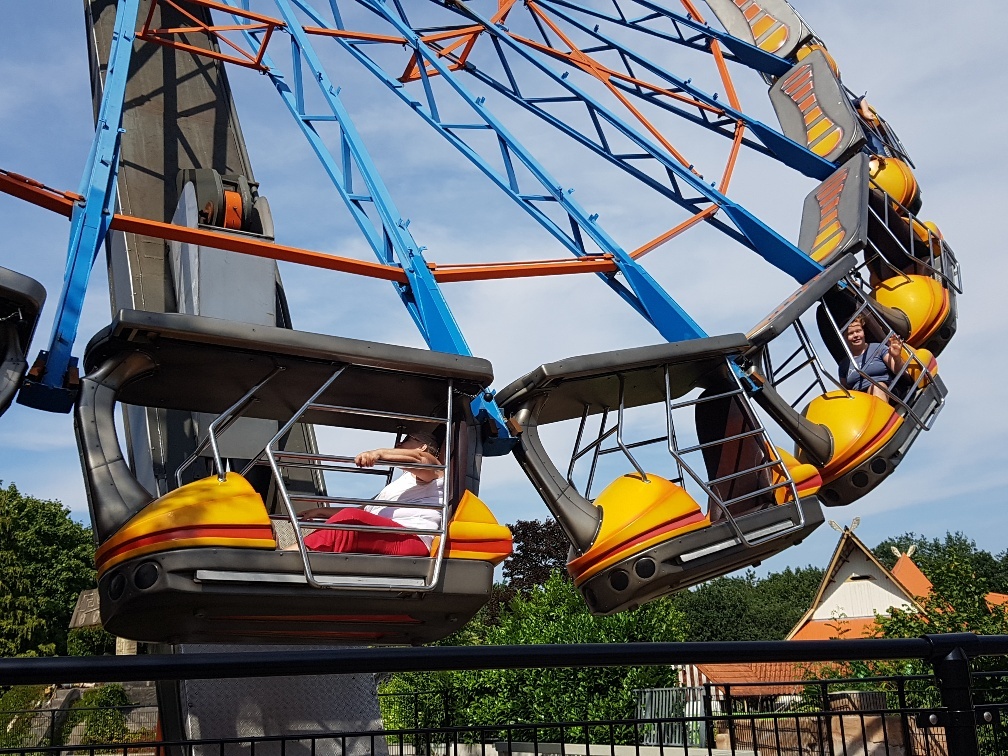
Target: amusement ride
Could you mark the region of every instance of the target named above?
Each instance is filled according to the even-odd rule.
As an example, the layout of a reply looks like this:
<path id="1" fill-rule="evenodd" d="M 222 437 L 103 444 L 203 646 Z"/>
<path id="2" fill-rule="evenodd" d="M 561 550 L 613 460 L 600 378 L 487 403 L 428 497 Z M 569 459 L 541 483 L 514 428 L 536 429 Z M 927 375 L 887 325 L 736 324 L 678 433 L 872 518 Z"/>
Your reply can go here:
<path id="1" fill-rule="evenodd" d="M 55 296 L 21 273 L 0 267 L 0 414 L 14 401 L 44 412 L 72 412 L 95 536 L 102 621 L 117 636 L 151 642 L 417 644 L 442 639 L 471 619 L 490 597 L 495 567 L 512 552 L 512 535 L 478 496 L 482 457 L 513 455 L 570 541 L 569 574 L 593 614 L 623 611 L 765 559 L 802 541 L 824 521 L 823 507 L 846 506 L 884 482 L 936 419 L 947 398 L 937 359 L 956 332 L 959 262 L 935 223 L 925 219 L 913 160 L 890 124 L 842 79 L 842 63 L 786 0 L 415 0 L 87 0 L 96 133 L 78 191 L 65 191 L 0 168 L 0 190 L 71 219 L 63 289 Z M 400 106 L 392 118 L 419 118 L 540 227 L 558 255 L 543 260 L 439 264 L 424 255 L 341 96 L 343 65 L 365 73 Z M 448 282 L 593 274 L 658 331 L 660 344 L 558 358 L 506 383 L 470 347 L 440 288 Z M 362 260 L 278 244 L 266 188 L 254 180 L 226 74 L 231 66 L 257 71 L 300 130 L 376 259 Z M 710 335 L 645 268 L 644 257 L 699 226 L 713 229 L 794 280 L 794 292 L 747 332 Z M 362 275 L 390 282 L 429 350 L 298 331 L 293 324 L 276 261 L 319 268 L 337 290 Z M 641 245 L 622 243 L 518 132 L 532 124 L 667 204 L 671 225 Z M 741 161 L 771 162 L 810 181 L 797 240 L 789 240 L 732 197 L 732 178 Z M 92 267 L 106 250 L 113 319 L 75 355 L 82 304 Z M 376 486 L 392 487 L 396 469 L 437 484 L 434 498 L 374 499 Z M 680 135 L 705 139 L 724 157 L 715 172 L 692 163 Z M 765 85 L 776 125 L 745 112 L 735 82 L 744 80 L 756 98 Z M 398 503 L 424 515 L 420 526 L 361 511 L 394 512 Z M 36 326 L 45 305 L 55 310 L 52 332 L 40 349 Z M 423 455 L 388 454 L 411 443 L 424 438 Z M 340 548 L 312 548 L 328 530 Z M 388 449 L 362 463 L 364 443 Z"/>

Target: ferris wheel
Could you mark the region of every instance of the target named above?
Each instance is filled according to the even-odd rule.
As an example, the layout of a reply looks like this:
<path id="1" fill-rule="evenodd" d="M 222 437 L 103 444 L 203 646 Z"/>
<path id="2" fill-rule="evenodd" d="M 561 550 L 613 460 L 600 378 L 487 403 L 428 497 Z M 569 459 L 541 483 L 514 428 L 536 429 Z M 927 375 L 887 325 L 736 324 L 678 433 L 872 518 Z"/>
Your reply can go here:
<path id="1" fill-rule="evenodd" d="M 95 141 L 79 194 L 73 195 L 3 171 L 0 188 L 72 217 L 67 273 L 49 346 L 28 369 L 28 344 L 46 295 L 28 278 L 0 269 L 0 319 L 7 357 L 0 399 L 60 412 L 73 408 L 95 532 L 103 619 L 113 633 L 143 640 L 422 642 L 443 637 L 473 616 L 489 595 L 494 566 L 511 552 L 510 534 L 478 497 L 481 458 L 512 452 L 572 544 L 568 571 L 594 613 L 617 612 L 764 559 L 801 541 L 825 520 L 820 507 L 848 504 L 882 483 L 935 420 L 947 396 L 935 359 L 956 332 L 959 262 L 935 225 L 918 217 L 921 203 L 909 152 L 875 108 L 849 90 L 824 42 L 785 0 L 683 0 L 681 9 L 647 0 L 447 2 L 337 1 L 119 0 L 114 17 L 90 19 L 108 46 Z M 166 86 L 132 59 L 157 48 L 198 68 L 241 143 L 222 67 L 235 64 L 261 72 L 283 101 L 377 259 L 372 263 L 278 245 L 265 188 L 255 183 L 242 145 L 166 174 L 144 178 L 119 171 L 123 154 L 137 163 L 145 114 L 135 105 L 123 115 L 127 92 L 148 95 Z M 568 259 L 440 264 L 427 260 L 339 94 L 343 65 L 356 65 L 403 105 L 394 118 L 420 118 L 542 228 Z M 474 357 L 440 287 L 444 282 L 594 274 L 655 328 L 665 344 L 557 359 L 494 391 L 490 363 Z M 709 336 L 645 267 L 642 258 L 703 224 L 795 279 L 797 290 L 747 333 Z M 432 351 L 293 331 L 274 260 L 389 280 Z M 578 200 L 536 138 L 548 133 L 667 205 L 668 224 L 624 241 Z M 138 277 L 169 274 L 172 296 L 120 310 L 87 347 L 80 370 L 72 353 L 88 271 L 110 232 L 129 234 L 109 258 Z M 733 177 L 758 160 L 812 180 L 795 243 L 733 198 Z M 308 518 L 320 508 L 350 513 L 377 506 L 343 478 L 391 480 L 393 467 L 444 481 L 435 499 L 410 501 L 426 524 L 405 526 L 393 519 Z M 403 439 L 434 434 L 442 454 L 364 466 L 352 452 L 322 450 L 326 427 Z M 735 80 L 765 83 L 778 126 L 745 112 Z M 161 260 L 145 273 L 140 239 L 159 239 Z M 333 554 L 313 551 L 310 531 L 336 533 Z M 166 119 L 164 143 L 203 132 Z M 122 450 L 113 414 L 124 405 L 131 447 Z M 424 553 L 400 551 L 407 536 Z"/>

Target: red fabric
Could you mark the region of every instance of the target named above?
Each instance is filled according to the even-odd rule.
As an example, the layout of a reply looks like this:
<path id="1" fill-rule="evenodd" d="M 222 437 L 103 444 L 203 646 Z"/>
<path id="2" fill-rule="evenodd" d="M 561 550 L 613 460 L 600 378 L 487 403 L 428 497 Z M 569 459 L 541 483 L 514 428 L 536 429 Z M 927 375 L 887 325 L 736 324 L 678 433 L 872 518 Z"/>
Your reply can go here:
<path id="1" fill-rule="evenodd" d="M 409 533 L 402 534 L 335 529 L 320 529 L 305 537 L 304 541 L 307 548 L 314 551 L 392 555 L 423 557 L 429 556 L 429 551 L 424 543 L 417 535 Z M 327 523 L 380 526 L 402 528 L 400 524 L 390 519 L 361 510 L 348 508 L 341 510 L 327 520 Z"/>

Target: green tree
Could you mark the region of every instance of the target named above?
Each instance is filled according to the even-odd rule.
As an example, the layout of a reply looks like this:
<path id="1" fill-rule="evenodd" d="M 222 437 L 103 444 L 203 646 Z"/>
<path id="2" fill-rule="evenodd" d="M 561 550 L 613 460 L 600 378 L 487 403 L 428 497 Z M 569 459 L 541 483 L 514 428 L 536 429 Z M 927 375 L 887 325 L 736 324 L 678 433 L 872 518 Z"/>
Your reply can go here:
<path id="1" fill-rule="evenodd" d="M 686 618 L 688 640 L 694 641 L 781 640 L 795 626 L 812 602 L 823 577 L 823 569 L 811 566 L 794 569 L 790 568 L 758 578 L 752 569 L 743 575 L 717 578 L 694 589 L 677 594 L 671 599 Z"/>
<path id="2" fill-rule="evenodd" d="M 565 574 L 567 558 L 570 545 L 559 523 L 550 518 L 545 520 L 519 520 L 509 526 L 513 537 L 513 554 L 503 563 L 503 576 L 509 587 L 516 591 L 525 591 L 545 584 L 554 572 Z"/>
<path id="3" fill-rule="evenodd" d="M 978 549 L 975 542 L 960 532 L 946 534 L 944 539 L 934 538 L 930 539 L 912 532 L 907 532 L 902 535 L 884 540 L 872 550 L 875 555 L 890 570 L 897 560 L 893 548 L 902 553 L 907 553 L 910 547 L 914 547 L 913 560 L 930 579 L 931 572 L 939 572 L 951 561 L 967 563 L 973 574 L 985 581 L 989 591 L 1008 593 L 1008 550 L 996 556 L 984 550 Z"/>
<path id="4" fill-rule="evenodd" d="M 508 723 L 619 719 L 633 716 L 636 704 L 635 689 L 678 685 L 674 671 L 666 667 L 592 668 L 534 670 L 508 670 L 398 675 L 382 684 L 382 692 L 443 690 L 449 706 L 445 723 L 490 726 Z M 559 572 L 553 572 L 543 585 L 516 595 L 494 624 L 483 623 L 479 617 L 449 640 L 460 645 L 528 645 L 548 643 L 615 643 L 685 640 L 683 616 L 669 599 L 659 599 L 637 609 L 605 617 L 592 616 L 571 581 Z M 598 736 L 609 738 L 608 731 Z"/>
<path id="5" fill-rule="evenodd" d="M 57 501 L 39 499 L 21 494 L 13 483 L 5 488 L 0 483 L 0 657 L 65 654 L 69 621 L 80 590 L 95 586 L 94 549 L 90 529 L 73 521 L 67 508 Z"/>

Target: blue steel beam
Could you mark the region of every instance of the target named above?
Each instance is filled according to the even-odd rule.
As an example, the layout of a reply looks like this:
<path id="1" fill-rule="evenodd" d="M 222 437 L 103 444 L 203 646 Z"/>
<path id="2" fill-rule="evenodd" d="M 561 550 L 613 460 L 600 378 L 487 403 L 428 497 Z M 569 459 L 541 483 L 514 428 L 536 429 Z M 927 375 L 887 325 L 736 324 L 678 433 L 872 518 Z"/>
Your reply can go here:
<path id="1" fill-rule="evenodd" d="M 462 129 L 456 124 L 444 124 L 439 120 L 431 89 L 426 82 L 426 65 L 437 72 L 476 113 L 485 128 L 492 128 L 499 138 L 506 165 L 512 154 L 519 157 L 548 192 L 559 183 L 548 176 L 532 155 L 513 138 L 485 106 L 482 98 L 476 98 L 464 88 L 441 56 L 421 40 L 417 32 L 393 14 L 389 7 L 378 0 L 355 0 L 389 22 L 422 62 L 417 68 L 424 81 L 425 104 L 407 93 L 403 86 L 355 44 L 339 38 L 334 39 L 368 68 L 414 111 L 446 138 L 575 254 L 583 254 L 583 246 L 577 236 L 567 234 L 527 200 L 518 189 L 512 176 L 502 176 L 480 155 L 454 132 Z M 717 204 L 746 240 L 747 245 L 776 267 L 803 283 L 821 272 L 822 267 L 742 207 L 710 185 L 667 151 L 643 135 L 567 78 L 566 72 L 559 73 L 542 61 L 540 57 L 515 40 L 504 30 L 478 14 L 469 6 L 451 8 L 482 28 L 498 46 L 507 47 L 548 77 L 571 96 L 588 105 L 592 111 L 633 142 L 644 154 L 629 157 L 636 159 L 647 156 L 656 159 L 668 173 L 676 188 L 680 181 L 707 201 Z M 610 252 L 621 266 L 633 262 L 593 219 L 589 222 L 565 195 L 551 192 L 567 212 L 573 228 L 582 230 L 605 251 Z M 623 166 L 629 165 L 629 159 L 623 155 L 618 162 Z M 323 27 L 324 21 L 314 13 L 313 20 Z M 572 136 L 572 130 L 568 125 L 563 131 Z M 302 0 L 295 0 L 301 8 L 306 6 Z M 465 128 L 478 128 L 482 124 L 472 124 Z M 597 231 L 606 237 L 601 243 Z M 558 126 L 558 119 L 552 119 L 552 125 Z M 640 311 L 639 305 L 628 299 Z"/>
<path id="2" fill-rule="evenodd" d="M 574 189 L 565 189 L 525 147 L 515 138 L 486 106 L 482 98 L 474 97 L 451 73 L 443 61 L 393 9 L 379 0 L 358 0 L 360 4 L 384 19 L 422 60 L 419 71 L 426 101 L 414 99 L 399 82 L 356 46 L 339 37 L 332 38 L 359 61 L 415 112 L 469 159 L 482 172 L 578 258 L 590 255 L 583 238 L 588 237 L 603 253 L 610 254 L 623 277 L 623 282 L 611 274 L 600 274 L 601 278 L 654 326 L 670 342 L 702 337 L 706 335 L 690 316 L 662 288 L 600 225 L 595 214 L 590 214 L 570 197 Z M 428 80 L 427 66 L 436 71 L 473 113 L 474 121 L 469 123 L 446 123 L 441 120 L 432 88 Z M 496 137 L 504 167 L 501 172 L 456 133 L 474 129 L 490 129 Z M 566 231 L 537 205 L 545 202 L 555 202 L 566 215 L 571 229 Z M 516 160 L 532 176 L 534 187 L 530 192 L 522 190 L 514 166 Z M 302 0 L 293 0 L 321 28 L 334 28 Z"/>
<path id="3" fill-rule="evenodd" d="M 615 0 L 611 2 L 616 10 L 615 14 L 584 6 L 569 0 L 551 0 L 550 6 L 565 6 L 595 18 L 638 30 L 662 40 L 710 53 L 710 42 L 717 41 L 725 46 L 730 53 L 727 57 L 768 76 L 781 76 L 793 66 L 790 62 L 731 35 L 724 31 L 716 29 L 689 16 L 685 16 L 648 0 L 626 0 L 622 3 Z M 647 22 L 660 18 L 669 20 L 676 33 L 672 34 L 646 26 Z M 648 11 L 642 15 L 630 16 L 624 9 L 630 5 L 636 5 Z M 689 37 L 681 31 L 683 26 L 693 30 L 695 34 Z"/>
<path id="4" fill-rule="evenodd" d="M 836 165 L 782 134 L 775 129 L 719 100 L 640 54 L 614 38 L 580 21 L 570 14 L 560 10 L 558 6 L 571 6 L 563 0 L 538 0 L 538 5 L 549 8 L 555 14 L 583 33 L 599 41 L 603 46 L 593 50 L 610 50 L 618 53 L 624 61 L 631 61 L 654 74 L 675 90 L 688 94 L 700 102 L 722 110 L 729 123 L 742 123 L 758 137 L 770 155 L 810 177 L 825 181 L 836 169 Z M 658 98 L 642 97 L 648 101 L 671 112 L 678 112 L 678 108 L 672 107 Z M 617 24 L 639 31 L 647 31 L 629 21 Z M 635 88 L 624 84 L 624 90 L 638 96 L 642 94 Z M 656 7 L 645 0 L 635 0 L 641 4 L 650 7 Z M 790 69 L 790 64 L 778 58 L 786 66 L 785 71 Z M 732 137 L 733 133 L 721 131 L 727 137 Z"/>
<path id="5" fill-rule="evenodd" d="M 72 353 L 91 270 L 107 234 L 115 205 L 121 141 L 123 104 L 131 57 L 140 0 L 119 0 L 105 82 L 94 137 L 79 190 L 84 199 L 75 204 L 72 216 L 63 286 L 57 304 L 48 350 L 42 351 L 19 392 L 18 403 L 51 412 L 70 412 L 78 393 L 73 382 L 77 362 Z"/>
<path id="6" fill-rule="evenodd" d="M 399 212 L 357 130 L 338 95 L 339 89 L 330 78 L 287 0 L 273 0 L 287 27 L 281 30 L 290 36 L 293 70 L 290 84 L 262 47 L 262 42 L 257 33 L 242 32 L 254 53 L 262 52 L 267 75 L 312 148 L 376 256 L 383 264 L 399 264 L 408 278 L 407 284 L 393 284 L 429 347 L 433 350 L 468 356 L 472 353 L 423 256 L 423 249 L 408 230 L 409 221 Z M 472 409 L 478 419 L 492 421 L 497 438 L 490 441 L 485 450 L 488 455 L 508 453 L 511 447 L 511 438 L 500 410 L 490 395 L 474 398 Z M 303 66 L 309 70 L 330 112 L 326 114 L 310 114 L 306 111 Z M 316 123 L 336 123 L 340 130 L 340 149 L 338 157 L 329 149 L 316 127 Z M 369 203 L 379 218 L 377 224 L 369 217 L 365 208 Z M 361 175 L 364 186 L 354 188 L 354 169 Z M 248 0 L 242 6 L 248 10 Z"/>

